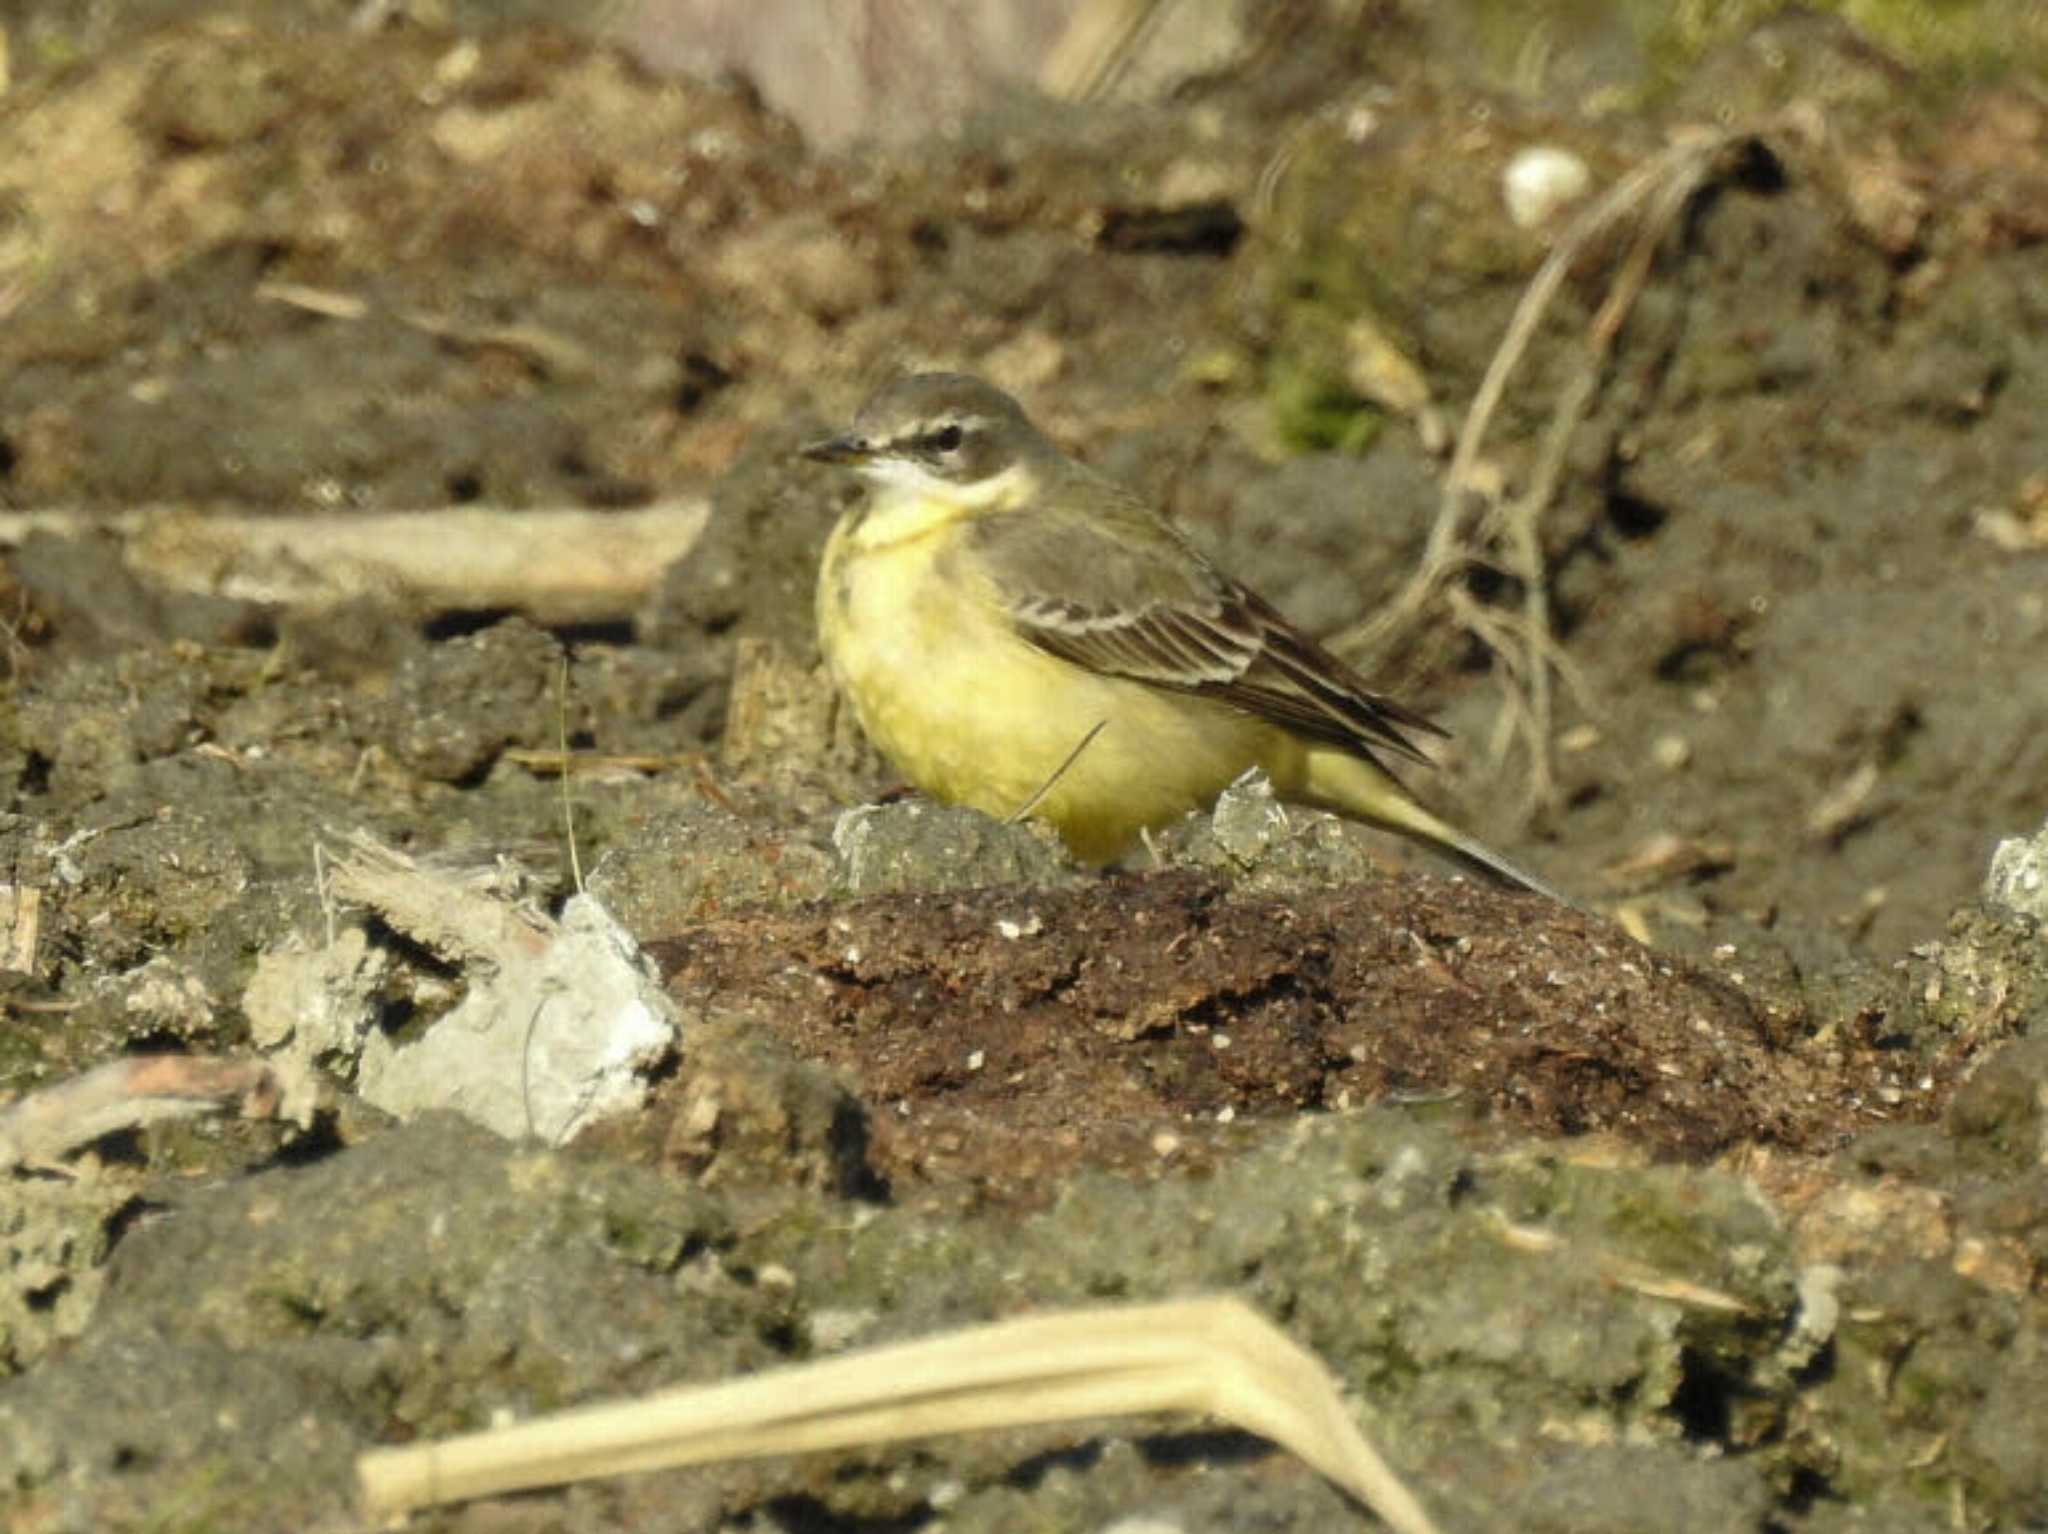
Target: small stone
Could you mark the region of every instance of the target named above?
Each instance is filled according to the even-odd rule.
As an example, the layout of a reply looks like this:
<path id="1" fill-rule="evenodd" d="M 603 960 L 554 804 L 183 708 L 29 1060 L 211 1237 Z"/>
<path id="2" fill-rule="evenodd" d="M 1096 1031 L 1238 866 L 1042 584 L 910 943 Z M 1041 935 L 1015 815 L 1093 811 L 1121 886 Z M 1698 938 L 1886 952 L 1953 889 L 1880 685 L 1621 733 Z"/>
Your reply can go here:
<path id="1" fill-rule="evenodd" d="M 1678 771 L 1690 764 L 1692 749 L 1688 740 L 1676 734 L 1666 734 L 1657 738 L 1652 745 L 1651 756 L 1656 765 L 1668 771 Z"/>
<path id="2" fill-rule="evenodd" d="M 1583 160 L 1571 151 L 1552 146 L 1533 146 L 1517 153 L 1502 174 L 1502 193 L 1510 218 L 1520 228 L 1533 229 L 1551 222 L 1559 211 L 1584 195 L 1591 185 L 1591 172 Z"/>
<path id="3" fill-rule="evenodd" d="M 2030 838 L 2010 838 L 2000 841 L 1993 854 L 1984 886 L 1986 900 L 2048 923 L 2048 823 L 2041 830 Z"/>

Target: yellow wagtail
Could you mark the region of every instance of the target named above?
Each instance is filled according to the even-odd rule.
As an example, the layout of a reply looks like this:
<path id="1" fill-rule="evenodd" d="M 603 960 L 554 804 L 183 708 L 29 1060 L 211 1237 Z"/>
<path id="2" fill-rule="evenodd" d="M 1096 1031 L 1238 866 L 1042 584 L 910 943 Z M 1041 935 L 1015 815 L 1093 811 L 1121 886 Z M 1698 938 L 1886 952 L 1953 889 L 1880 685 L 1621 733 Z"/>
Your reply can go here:
<path id="1" fill-rule="evenodd" d="M 1126 851 L 1138 833 L 1205 806 L 1250 767 L 1262 768 L 1280 795 L 1382 826 L 1434 845 L 1492 877 L 1571 903 L 1557 891 L 1423 808 L 1377 759 L 1382 751 L 1427 762 L 1403 730 L 1444 731 L 1381 695 L 1248 588 L 1224 574 L 1136 496 L 1060 452 L 1004 393 L 971 376 L 931 373 L 907 376 L 874 394 L 846 433 L 804 449 L 807 458 L 857 468 L 877 489 L 839 520 L 824 553 L 816 599 L 820 642 L 831 672 L 873 742 L 923 792 L 1004 818 L 1027 807 L 1053 824 L 1079 858 L 1101 863 Z"/>

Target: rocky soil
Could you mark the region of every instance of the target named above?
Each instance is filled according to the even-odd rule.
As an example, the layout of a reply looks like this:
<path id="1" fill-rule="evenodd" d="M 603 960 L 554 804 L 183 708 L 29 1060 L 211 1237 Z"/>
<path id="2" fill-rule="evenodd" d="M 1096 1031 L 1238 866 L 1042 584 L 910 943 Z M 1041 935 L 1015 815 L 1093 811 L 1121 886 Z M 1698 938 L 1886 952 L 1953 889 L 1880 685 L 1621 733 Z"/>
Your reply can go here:
<path id="1" fill-rule="evenodd" d="M 2034 11 L 1727 14 L 1712 32 L 1610 6 L 1533 33 L 1478 5 L 1171 5 L 1090 71 L 1058 5 L 925 29 L 882 6 L 805 29 L 681 6 L 220 4 L 0 7 L 0 1209 L 0 1499 L 9 1529 L 361 1529 L 354 1455 L 515 1416 L 1070 1304 L 1235 1293 L 1329 1363 L 1369 1433 L 1445 1529 L 2020 1529 L 2048 1523 L 2048 913 L 2035 850 L 1983 897 L 1994 847 L 2048 819 L 2048 40 Z M 853 491 L 791 452 L 911 364 L 987 374 L 1072 451 L 1158 499 L 1225 564 L 1454 733 L 1423 793 L 1583 903 L 1577 911 L 1474 885 L 1402 844 L 1242 793 L 1109 874 L 1075 867 L 1045 834 L 902 796 L 817 674 L 809 595 L 821 537 Z M 1312 1472 L 1253 1437 L 1167 1417 L 1042 1428 L 626 1478 L 428 1514 L 449 1530 L 1329 1529 L 1370 1519 Z M 396 1058 L 489 981 L 461 933 L 424 930 L 335 882 L 361 832 L 535 933 L 582 882 L 651 956 L 680 1030 L 631 1109 L 556 1145 L 376 1106 L 364 1052 Z M 1453 439 L 1531 282 L 1590 200 L 1659 162 L 1693 178 L 1576 247 L 1500 401 L 1474 483 L 1550 494 L 1523 549 L 1497 521 L 1398 631 L 1361 634 L 1425 557 Z M 166 1056 L 238 1114 L 120 1105 L 41 1154 L 26 1129 L 41 1095 Z M 1502 174 L 1532 147 L 1568 151 L 1591 175 L 1587 198 L 1526 225 L 1509 216 Z M 1533 588 L 1552 634 L 1526 647 Z"/>

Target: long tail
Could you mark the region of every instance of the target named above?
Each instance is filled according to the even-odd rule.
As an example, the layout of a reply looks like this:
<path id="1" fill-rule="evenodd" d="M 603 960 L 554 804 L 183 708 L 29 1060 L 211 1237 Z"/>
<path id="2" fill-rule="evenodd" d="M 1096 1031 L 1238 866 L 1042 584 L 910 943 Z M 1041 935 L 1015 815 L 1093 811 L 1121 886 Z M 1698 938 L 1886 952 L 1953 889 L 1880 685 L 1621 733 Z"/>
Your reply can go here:
<path id="1" fill-rule="evenodd" d="M 1493 882 L 1527 890 L 1575 910 L 1584 908 L 1561 891 L 1423 808 L 1393 776 L 1373 762 L 1347 753 L 1327 749 L 1312 751 L 1306 764 L 1306 796 L 1340 813 L 1384 827 L 1434 847 Z"/>

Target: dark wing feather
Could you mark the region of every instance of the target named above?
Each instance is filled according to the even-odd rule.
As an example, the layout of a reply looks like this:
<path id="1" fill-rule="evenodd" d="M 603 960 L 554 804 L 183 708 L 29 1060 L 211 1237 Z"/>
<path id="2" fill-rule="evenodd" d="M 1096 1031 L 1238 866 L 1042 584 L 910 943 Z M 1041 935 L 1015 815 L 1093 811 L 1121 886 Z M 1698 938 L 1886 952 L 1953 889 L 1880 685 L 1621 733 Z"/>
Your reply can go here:
<path id="1" fill-rule="evenodd" d="M 1355 672 L 1297 629 L 1258 595 L 1219 571 L 1136 499 L 1094 476 L 1065 484 L 1039 508 L 977 518 L 971 536 L 1018 633 L 1040 649 L 1082 667 L 1168 690 L 1207 697 L 1312 738 L 1370 757 L 1379 749 L 1427 762 L 1403 731 L 1446 733 L 1423 717 L 1368 689 Z"/>

